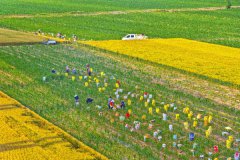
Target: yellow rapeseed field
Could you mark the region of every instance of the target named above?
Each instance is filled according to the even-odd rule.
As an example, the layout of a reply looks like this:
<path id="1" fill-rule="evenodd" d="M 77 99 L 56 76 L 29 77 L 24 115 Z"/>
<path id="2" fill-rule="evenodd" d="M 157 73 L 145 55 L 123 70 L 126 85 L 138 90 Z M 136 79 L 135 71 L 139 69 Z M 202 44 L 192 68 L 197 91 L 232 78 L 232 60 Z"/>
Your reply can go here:
<path id="1" fill-rule="evenodd" d="M 210 78 L 216 79 L 234 84 L 240 85 L 240 48 L 233 48 L 225 46 L 218 45 L 201 42 L 190 40 L 178 38 L 174 38 L 172 39 L 154 39 L 142 40 L 126 41 L 118 40 L 98 41 L 94 41 L 80 42 L 86 44 L 100 48 L 134 57 L 165 65 L 201 75 L 206 76 Z"/>
<path id="2" fill-rule="evenodd" d="M 87 146 L 77 140 L 66 133 L 59 128 L 50 123 L 36 114 L 23 106 L 15 100 L 0 92 L 0 158 L 2 160 L 45 160 L 69 160 L 92 159 L 108 159 Z"/>

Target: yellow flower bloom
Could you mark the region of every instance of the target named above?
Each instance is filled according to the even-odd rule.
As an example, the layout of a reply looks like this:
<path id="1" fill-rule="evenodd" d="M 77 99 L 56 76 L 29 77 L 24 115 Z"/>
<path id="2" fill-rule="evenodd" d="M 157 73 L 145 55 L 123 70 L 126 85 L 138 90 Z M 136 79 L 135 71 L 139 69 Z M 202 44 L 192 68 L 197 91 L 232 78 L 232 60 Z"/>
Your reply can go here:
<path id="1" fill-rule="evenodd" d="M 22 158 L 27 159 L 35 160 L 42 159 L 100 159 L 104 160 L 108 159 L 97 152 L 76 139 L 70 135 L 41 117 L 27 108 L 21 105 L 20 103 L 4 94 L 5 93 L 0 92 L 0 106 L 4 105 L 5 110 L 0 112 L 0 122 L 1 130 L 0 134 L 1 140 L 1 150 L 4 150 L 0 154 L 1 159 L 17 160 Z M 78 151 L 81 150 L 81 152 Z"/>
<path id="2" fill-rule="evenodd" d="M 95 41 L 81 42 L 87 44 L 104 49 L 126 55 L 166 65 L 177 68 L 194 73 L 223 81 L 230 82 L 234 84 L 240 84 L 240 76 L 239 72 L 240 66 L 240 49 L 224 46 L 213 44 L 178 38 L 174 38 L 170 39 L 155 39 L 141 40 L 129 41 L 115 40 L 99 41 Z"/>

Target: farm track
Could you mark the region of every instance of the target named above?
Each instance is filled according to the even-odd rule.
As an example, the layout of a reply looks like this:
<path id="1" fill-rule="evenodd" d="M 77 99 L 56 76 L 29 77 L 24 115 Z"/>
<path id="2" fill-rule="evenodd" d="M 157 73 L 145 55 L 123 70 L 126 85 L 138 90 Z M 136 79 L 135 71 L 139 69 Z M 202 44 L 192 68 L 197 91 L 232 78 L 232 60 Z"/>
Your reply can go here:
<path id="1" fill-rule="evenodd" d="M 25 14 L 19 15 L 21 14 L 7 15 L 0 15 L 0 19 L 17 18 L 44 18 L 57 17 L 74 16 L 74 17 L 81 16 L 89 16 L 108 15 L 118 15 L 134 13 L 148 13 L 167 12 L 185 12 L 204 11 L 210 11 L 223 10 L 227 8 L 225 7 L 207 7 L 205 8 L 190 8 L 172 9 L 154 9 L 136 10 L 117 11 L 93 12 L 86 12 L 76 11 L 72 12 L 56 13 L 49 13 L 35 14 L 33 15 L 29 14 Z M 240 8 L 240 6 L 232 6 L 233 9 Z"/>

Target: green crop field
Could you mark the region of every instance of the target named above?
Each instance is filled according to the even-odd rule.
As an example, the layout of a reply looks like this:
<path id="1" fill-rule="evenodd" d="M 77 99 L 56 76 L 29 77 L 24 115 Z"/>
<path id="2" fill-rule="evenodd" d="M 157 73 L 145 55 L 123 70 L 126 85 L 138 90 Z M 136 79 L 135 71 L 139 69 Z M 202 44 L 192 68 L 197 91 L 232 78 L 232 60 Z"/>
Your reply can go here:
<path id="1" fill-rule="evenodd" d="M 16 98 L 21 102 L 47 119 L 57 125 L 111 159 L 158 159 L 157 157 L 169 159 L 189 159 L 192 155 L 191 150 L 194 142 L 197 146 L 195 155 L 206 154 L 211 151 L 214 145 L 218 145 L 221 150 L 216 154 L 212 157 L 226 157 L 230 156 L 234 153 L 234 149 L 226 149 L 224 138 L 219 137 L 226 126 L 233 128 L 232 135 L 235 137 L 239 136 L 239 119 L 240 111 L 235 109 L 238 105 L 239 91 L 230 87 L 222 90 L 222 85 L 189 75 L 170 68 L 110 53 L 96 50 L 81 45 L 74 48 L 71 46 L 56 46 L 52 47 L 37 45 L 33 46 L 0 47 L 0 70 L 1 74 L 0 81 L 0 89 Z M 120 96 L 126 95 L 131 92 L 138 96 L 144 93 L 143 91 L 151 93 L 156 101 L 157 106 L 160 107 L 161 113 L 152 115 L 148 113 L 148 108 L 136 98 L 130 98 L 133 103 L 124 110 L 114 111 L 107 109 L 107 101 L 109 95 L 114 96 L 115 83 L 117 79 L 121 81 L 123 92 Z M 188 120 L 188 116 L 182 113 L 183 108 L 188 106 L 195 115 L 200 113 L 204 116 L 212 114 L 214 123 L 210 125 L 214 128 L 210 138 L 205 138 L 205 130 L 209 127 L 203 127 L 203 119 L 198 121 L 200 127 L 196 128 L 192 128 L 192 120 Z M 93 79 L 96 77 L 100 79 L 100 85 L 102 85 L 104 78 L 99 77 L 101 72 L 105 72 L 108 85 L 105 92 L 99 92 Z M 70 73 L 68 78 L 64 76 L 65 66 L 68 65 L 82 71 L 76 75 L 76 80 L 72 81 Z M 92 81 L 86 80 L 79 80 L 78 75 L 85 76 L 85 64 L 90 63 L 93 71 Z M 144 143 L 144 134 L 152 134 L 157 129 L 161 130 L 163 139 L 159 142 L 151 138 Z M 165 112 L 162 102 L 166 104 L 174 103 L 177 108 L 175 111 L 171 107 L 167 113 L 169 116 L 167 121 L 162 121 L 161 114 Z M 137 120 L 142 122 L 141 130 L 132 132 L 125 128 L 125 124 L 132 125 Z M 132 110 L 133 115 L 122 123 L 115 115 L 117 112 L 124 116 L 128 109 Z M 74 94 L 80 95 L 80 106 L 74 106 Z M 194 141 L 189 141 L 188 136 L 189 132 L 193 132 L 197 135 Z M 190 128 L 186 131 L 183 126 L 184 121 L 190 121 Z M 86 104 L 85 100 L 89 97 L 94 99 L 93 104 Z M 217 100 L 218 96 L 213 93 L 225 94 L 227 95 L 222 97 L 222 101 Z M 174 148 L 172 143 L 183 144 L 182 148 Z M 153 129 L 148 129 L 151 120 L 155 120 Z M 59 75 L 55 75 L 51 74 L 52 67 L 56 69 Z M 231 104 L 225 103 L 229 98 L 228 93 L 232 93 L 231 98 Z M 174 130 L 168 131 L 168 124 L 173 124 Z M 175 121 L 175 114 L 180 114 L 180 121 Z M 202 97 L 194 96 L 198 92 L 202 93 Z M 43 76 L 47 76 L 47 82 L 42 81 Z M 85 88 L 84 83 L 89 81 L 89 86 Z M 177 134 L 178 140 L 172 138 L 174 134 Z M 141 119 L 142 115 L 148 116 L 145 120 Z M 161 147 L 164 142 L 167 146 L 165 149 Z M 103 116 L 99 116 L 99 112 L 103 112 Z M 117 77 L 112 81 L 111 76 Z M 104 107 L 99 109 L 96 105 Z M 120 99 L 115 101 L 120 104 Z M 176 81 L 181 78 L 184 81 Z M 195 83 L 193 91 L 192 83 Z"/>
<path id="2" fill-rule="evenodd" d="M 111 0 L 100 0 L 102 1 L 96 0 L 51 0 L 52 1 L 44 0 L 23 0 L 25 1 L 19 0 L 0 0 L 0 7 L 1 5 L 0 15 L 27 14 L 53 13 L 70 12 L 86 12 L 107 11 L 122 10 L 145 9 L 154 9 L 159 8 L 163 9 L 168 8 L 188 8 L 207 7 L 226 6 L 226 2 L 223 0 L 186 0 L 182 1 L 176 0 L 147 0 L 149 1 L 141 0 L 117 0 L 119 1 Z M 232 0 L 232 5 L 239 5 L 239 0 Z"/>
<path id="3" fill-rule="evenodd" d="M 40 29 L 47 33 L 55 33 L 60 32 L 66 34 L 69 38 L 73 34 L 78 35 L 79 39 L 90 40 L 96 40 L 119 39 L 129 33 L 144 33 L 151 38 L 174 38 L 178 37 L 191 39 L 213 43 L 236 47 L 240 47 L 239 19 L 240 19 L 239 9 L 230 9 L 232 10 L 207 11 L 182 12 L 168 13 L 135 13 L 119 15 L 108 15 L 86 16 L 76 16 L 53 17 L 41 18 L 26 18 L 22 19 L 20 18 L 0 19 L 0 27 L 4 27 L 18 30 L 22 30 L 34 32 Z"/>

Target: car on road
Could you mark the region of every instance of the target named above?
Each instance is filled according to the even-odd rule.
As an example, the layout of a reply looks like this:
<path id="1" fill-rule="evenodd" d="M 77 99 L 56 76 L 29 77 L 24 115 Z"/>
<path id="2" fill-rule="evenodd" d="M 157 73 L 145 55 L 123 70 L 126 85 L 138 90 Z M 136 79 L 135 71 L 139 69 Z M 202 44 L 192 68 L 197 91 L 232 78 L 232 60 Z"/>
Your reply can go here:
<path id="1" fill-rule="evenodd" d="M 43 44 L 48 45 L 56 45 L 57 43 L 57 41 L 53 40 L 46 40 L 48 41 L 44 41 Z"/>
<path id="2" fill-rule="evenodd" d="M 147 39 L 148 37 L 143 34 L 129 34 L 125 36 L 121 39 L 124 40 L 138 40 Z"/>

